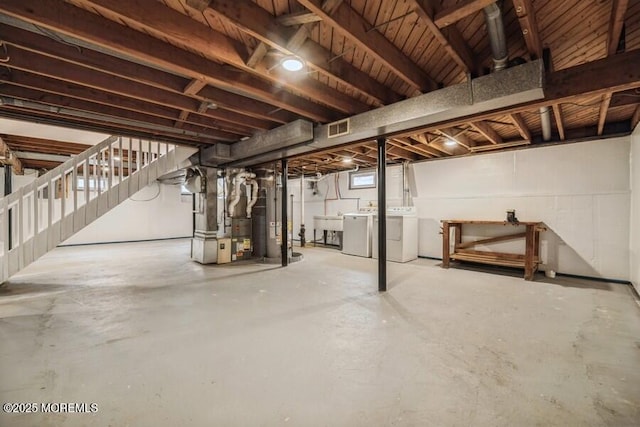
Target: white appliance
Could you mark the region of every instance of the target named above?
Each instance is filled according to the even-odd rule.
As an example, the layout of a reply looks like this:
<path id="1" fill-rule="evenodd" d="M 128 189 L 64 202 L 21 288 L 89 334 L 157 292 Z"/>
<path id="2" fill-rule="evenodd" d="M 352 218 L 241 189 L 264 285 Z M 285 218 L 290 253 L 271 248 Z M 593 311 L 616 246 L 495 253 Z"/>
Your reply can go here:
<path id="1" fill-rule="evenodd" d="M 364 257 L 371 257 L 371 251 L 373 215 L 366 213 L 352 213 L 343 215 L 343 240 L 342 253 L 350 255 L 354 255 Z"/>
<path id="2" fill-rule="evenodd" d="M 415 207 L 394 207 L 387 209 L 386 224 L 387 260 L 395 262 L 406 262 L 414 260 L 418 258 L 418 221 Z M 373 258 L 377 259 L 378 237 L 378 218 L 374 217 L 372 245 Z"/>

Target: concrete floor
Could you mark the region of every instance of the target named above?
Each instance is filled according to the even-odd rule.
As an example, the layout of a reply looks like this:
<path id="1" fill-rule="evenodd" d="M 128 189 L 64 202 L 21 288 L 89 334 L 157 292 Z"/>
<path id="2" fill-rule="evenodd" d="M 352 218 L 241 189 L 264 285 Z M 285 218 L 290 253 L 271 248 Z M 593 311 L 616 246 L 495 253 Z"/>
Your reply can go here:
<path id="1" fill-rule="evenodd" d="M 188 260 L 188 240 L 58 248 L 0 288 L 0 402 L 97 402 L 96 414 L 0 414 L 0 426 L 550 426 L 636 426 L 640 424 L 640 309 L 628 286 L 540 276 L 534 283 L 518 278 L 458 269 L 440 270 L 436 261 L 420 260 L 404 265 L 389 263 L 390 291 L 383 295 L 376 293 L 376 260 L 347 256 L 330 249 L 303 249 L 305 259 L 284 269 L 271 265 L 201 266 Z"/>

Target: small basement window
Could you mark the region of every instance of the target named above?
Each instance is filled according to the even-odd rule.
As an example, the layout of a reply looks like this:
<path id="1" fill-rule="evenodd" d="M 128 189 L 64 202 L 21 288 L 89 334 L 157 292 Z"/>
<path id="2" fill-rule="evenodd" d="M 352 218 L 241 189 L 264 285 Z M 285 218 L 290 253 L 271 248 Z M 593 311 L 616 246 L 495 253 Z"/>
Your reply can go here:
<path id="1" fill-rule="evenodd" d="M 350 172 L 349 179 L 349 189 L 355 189 L 376 188 L 376 171 L 363 171 L 361 172 Z"/>

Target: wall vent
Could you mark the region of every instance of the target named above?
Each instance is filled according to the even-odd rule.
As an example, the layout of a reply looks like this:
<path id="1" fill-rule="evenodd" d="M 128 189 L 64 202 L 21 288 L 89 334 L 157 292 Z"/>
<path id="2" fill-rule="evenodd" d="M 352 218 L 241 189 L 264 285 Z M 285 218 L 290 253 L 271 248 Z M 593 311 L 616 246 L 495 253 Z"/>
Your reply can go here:
<path id="1" fill-rule="evenodd" d="M 338 121 L 328 124 L 328 133 L 327 137 L 332 138 L 344 135 L 349 134 L 350 128 L 350 119 L 349 118 L 342 120 Z"/>

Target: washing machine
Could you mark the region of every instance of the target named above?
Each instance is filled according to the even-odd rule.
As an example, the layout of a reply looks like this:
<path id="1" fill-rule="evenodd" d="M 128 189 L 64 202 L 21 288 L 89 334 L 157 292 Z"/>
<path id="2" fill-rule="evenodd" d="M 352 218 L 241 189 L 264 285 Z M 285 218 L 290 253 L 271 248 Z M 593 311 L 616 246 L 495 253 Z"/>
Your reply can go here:
<path id="1" fill-rule="evenodd" d="M 342 253 L 350 255 L 365 257 L 371 257 L 372 249 L 372 236 L 373 214 L 369 213 L 351 213 L 343 215 L 343 240 Z"/>
<path id="2" fill-rule="evenodd" d="M 416 207 L 393 207 L 387 209 L 386 218 L 386 226 L 387 260 L 395 262 L 406 262 L 414 260 L 418 258 L 418 221 Z M 378 218 L 375 216 L 373 225 L 372 242 L 372 248 L 373 258 L 377 259 L 378 237 Z"/>

